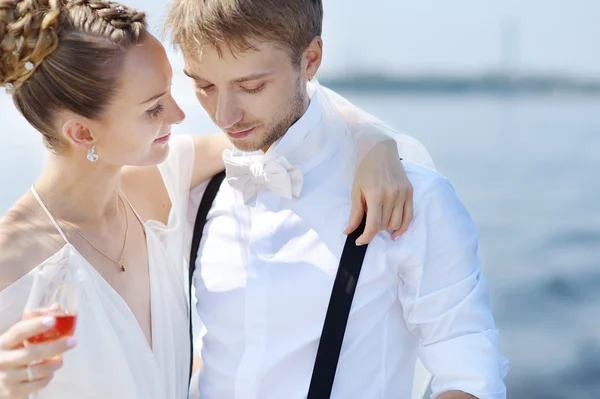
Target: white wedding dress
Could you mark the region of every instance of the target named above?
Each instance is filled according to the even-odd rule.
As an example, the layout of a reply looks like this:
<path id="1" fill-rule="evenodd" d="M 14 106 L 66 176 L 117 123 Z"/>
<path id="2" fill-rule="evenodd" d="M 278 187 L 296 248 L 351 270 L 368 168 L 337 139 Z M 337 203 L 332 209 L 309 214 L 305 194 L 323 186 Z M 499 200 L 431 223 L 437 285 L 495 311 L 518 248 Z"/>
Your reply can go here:
<path id="1" fill-rule="evenodd" d="M 49 385 L 37 395 L 39 399 L 182 399 L 188 396 L 189 354 L 187 276 L 183 262 L 183 250 L 189 246 L 184 235 L 190 180 L 194 154 L 192 140 L 188 137 L 178 136 L 172 138 L 169 157 L 159 168 L 173 205 L 167 225 L 153 220 L 144 223 L 147 240 L 150 282 L 153 349 L 149 346 L 144 334 L 131 310 L 122 298 L 69 242 L 52 216 L 41 202 L 43 207 L 65 241 L 64 247 L 43 263 L 62 263 L 74 268 L 77 277 L 76 293 L 78 301 L 78 317 L 76 331 L 77 347 L 64 355 L 64 365 Z M 28 297 L 34 273 L 41 265 L 0 293 L 0 334 L 20 319 Z"/>

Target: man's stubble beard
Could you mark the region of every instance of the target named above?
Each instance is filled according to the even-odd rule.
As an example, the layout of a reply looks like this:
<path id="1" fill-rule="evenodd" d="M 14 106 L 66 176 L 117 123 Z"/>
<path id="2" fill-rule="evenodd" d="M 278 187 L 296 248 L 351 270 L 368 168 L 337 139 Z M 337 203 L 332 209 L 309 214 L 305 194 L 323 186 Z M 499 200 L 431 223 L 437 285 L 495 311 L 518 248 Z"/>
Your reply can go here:
<path id="1" fill-rule="evenodd" d="M 232 143 L 240 150 L 248 152 L 252 152 L 268 148 L 285 134 L 290 127 L 300 119 L 306 110 L 306 88 L 301 86 L 303 81 L 300 77 L 299 80 L 295 86 L 296 90 L 294 95 L 288 103 L 287 112 L 280 118 L 273 120 L 266 128 L 266 133 L 259 142 L 254 143 L 248 142 Z"/>

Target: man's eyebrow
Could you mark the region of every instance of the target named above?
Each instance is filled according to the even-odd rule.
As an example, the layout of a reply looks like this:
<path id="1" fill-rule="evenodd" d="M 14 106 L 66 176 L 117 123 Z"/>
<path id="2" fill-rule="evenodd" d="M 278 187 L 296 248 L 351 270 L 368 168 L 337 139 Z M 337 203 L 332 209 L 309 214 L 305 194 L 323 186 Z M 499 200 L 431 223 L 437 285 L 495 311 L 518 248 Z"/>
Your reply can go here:
<path id="1" fill-rule="evenodd" d="M 274 72 L 270 71 L 266 72 L 253 74 L 243 77 L 232 80 L 231 83 L 242 83 L 255 80 L 261 79 L 270 76 L 274 74 Z"/>
<path id="2" fill-rule="evenodd" d="M 272 75 L 276 72 L 272 71 L 257 73 L 246 76 L 231 80 L 230 83 L 236 84 L 237 83 L 242 83 L 246 82 L 261 79 Z M 197 81 L 200 80 L 205 80 L 205 79 L 188 71 L 184 69 L 183 71 L 185 75 L 192 79 Z"/>

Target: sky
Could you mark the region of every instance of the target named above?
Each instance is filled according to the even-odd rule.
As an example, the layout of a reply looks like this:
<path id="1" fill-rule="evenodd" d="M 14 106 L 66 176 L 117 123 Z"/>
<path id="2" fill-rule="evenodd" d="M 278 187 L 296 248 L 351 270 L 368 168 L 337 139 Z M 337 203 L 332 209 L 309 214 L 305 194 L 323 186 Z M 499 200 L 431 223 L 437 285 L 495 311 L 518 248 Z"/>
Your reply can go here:
<path id="1" fill-rule="evenodd" d="M 433 73 L 437 72 L 474 73 L 508 67 L 524 72 L 557 73 L 600 78 L 600 0 L 368 0 L 324 0 L 325 15 L 323 36 L 325 49 L 325 56 L 322 72 L 330 74 L 363 70 L 396 73 Z M 149 11 L 152 26 L 159 26 L 167 4 L 166 0 L 125 0 L 127 4 Z"/>
<path id="2" fill-rule="evenodd" d="M 494 69 L 508 62 L 523 71 L 554 72 L 600 77 L 600 0 L 439 0 L 371 0 L 368 7 L 359 4 L 364 2 L 355 0 L 325 0 L 326 8 L 324 40 L 329 43 L 328 67 L 339 67 L 353 64 L 370 68 L 399 72 L 438 71 L 471 72 Z"/>

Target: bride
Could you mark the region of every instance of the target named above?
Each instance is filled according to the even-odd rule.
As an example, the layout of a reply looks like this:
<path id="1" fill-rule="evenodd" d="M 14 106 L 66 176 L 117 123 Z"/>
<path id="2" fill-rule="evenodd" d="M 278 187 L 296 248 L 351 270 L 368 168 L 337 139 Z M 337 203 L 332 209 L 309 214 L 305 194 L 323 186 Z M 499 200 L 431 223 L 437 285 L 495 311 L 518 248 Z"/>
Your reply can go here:
<path id="1" fill-rule="evenodd" d="M 37 391 L 38 398 L 83 398 L 174 399 L 187 397 L 190 348 L 186 274 L 182 266 L 187 239 L 185 224 L 190 189 L 223 169 L 221 154 L 230 144 L 223 135 L 184 137 L 171 137 L 171 127 L 185 118 L 170 92 L 172 71 L 162 45 L 146 31 L 146 15 L 116 3 L 92 0 L 0 0 L 0 84 L 10 93 L 18 110 L 42 135 L 50 157 L 41 175 L 0 221 L 0 398 L 24 398 Z M 379 131 L 354 131 L 354 139 L 371 135 L 360 150 L 367 155 L 357 171 L 356 184 L 369 204 L 369 217 L 380 208 L 391 210 L 378 218 L 377 229 L 403 230 L 411 216 L 409 208 L 402 223 L 388 219 L 394 206 L 402 208 L 410 187 L 397 157 L 396 144 Z M 52 327 L 57 322 L 52 316 L 21 321 L 34 275 L 41 265 L 59 263 L 77 271 L 78 318 L 75 336 L 44 344 L 23 346 L 25 340 Z M 391 169 L 390 178 L 370 181 L 372 170 Z M 397 196 L 377 203 L 391 187 Z"/>

